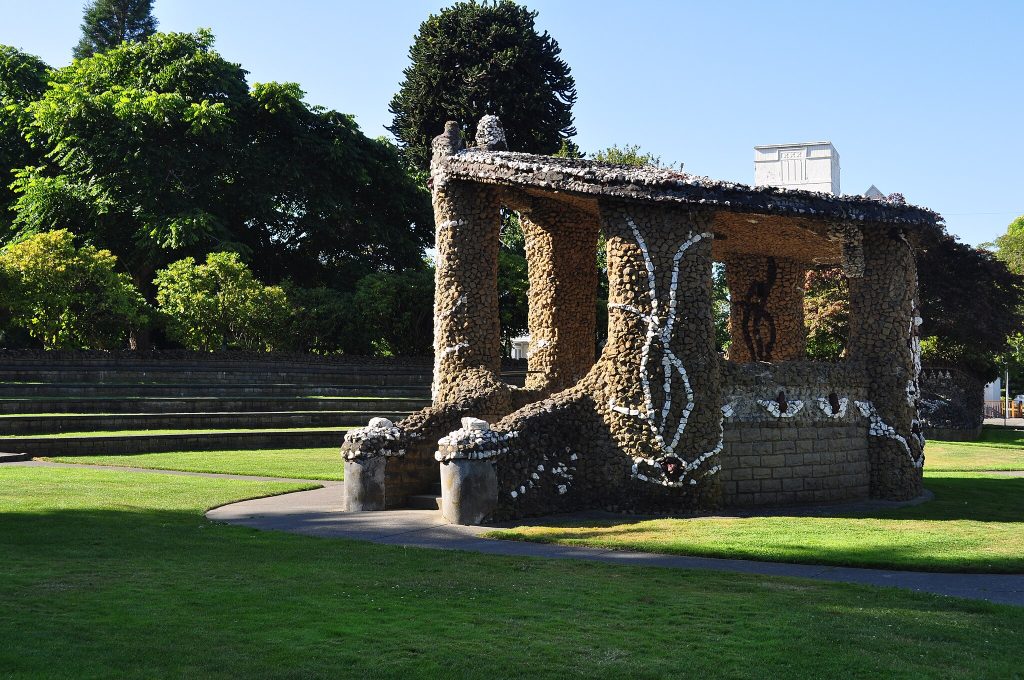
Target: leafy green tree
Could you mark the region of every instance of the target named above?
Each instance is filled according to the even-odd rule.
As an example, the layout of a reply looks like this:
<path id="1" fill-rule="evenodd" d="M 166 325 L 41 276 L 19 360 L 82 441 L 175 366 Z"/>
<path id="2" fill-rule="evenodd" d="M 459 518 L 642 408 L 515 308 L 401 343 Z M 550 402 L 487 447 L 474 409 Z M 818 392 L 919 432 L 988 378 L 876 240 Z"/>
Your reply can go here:
<path id="1" fill-rule="evenodd" d="M 371 353 L 389 356 L 420 356 L 429 354 L 432 349 L 434 279 L 432 270 L 422 267 L 398 272 L 385 272 L 368 275 L 359 281 L 353 299 L 353 316 L 363 328 L 362 336 L 369 341 L 369 347 L 354 348 L 359 353 Z"/>
<path id="2" fill-rule="evenodd" d="M 342 353 L 366 354 L 370 343 L 364 339 L 367 329 L 355 313 L 352 299 L 354 294 L 350 291 L 343 292 L 328 287 L 302 288 L 289 281 L 282 285 L 291 306 L 292 311 L 287 333 L 285 349 L 292 351 L 326 355 Z"/>
<path id="3" fill-rule="evenodd" d="M 812 269 L 806 274 L 804 303 L 805 323 L 807 330 L 807 354 L 809 359 L 821 361 L 838 361 L 844 356 L 849 329 L 849 287 L 846 277 L 840 268 L 826 268 L 824 269 Z"/>
<path id="4" fill-rule="evenodd" d="M 233 348 L 256 351 L 267 351 L 282 347 L 282 330 L 287 329 L 291 311 L 286 294 L 280 286 L 266 286 L 259 281 L 236 252 L 209 253 L 204 264 L 197 264 L 193 257 L 184 258 L 159 271 L 154 282 L 157 288 L 156 299 L 167 325 L 168 334 L 187 348 L 202 351 Z"/>
<path id="5" fill-rule="evenodd" d="M 1008 350 L 1007 337 L 1024 328 L 1024 278 L 1015 274 L 991 253 L 959 242 L 951 236 L 944 236 L 918 255 L 919 300 L 923 322 L 921 327 L 923 359 L 955 365 L 983 380 L 995 377 L 1002 358 Z M 808 355 L 815 359 L 836 360 L 844 353 L 849 329 L 849 293 L 846 281 L 839 270 L 810 271 L 805 289 L 805 311 L 808 328 Z"/>
<path id="6" fill-rule="evenodd" d="M 1007 351 L 1007 337 L 1024 329 L 1024 277 L 1014 273 L 1013 267 L 987 251 L 958 242 L 952 237 L 945 237 L 924 252 L 918 258 L 921 309 L 924 322 L 920 329 L 923 337 L 935 337 L 934 352 L 925 359 L 958 365 L 983 380 L 994 378 L 998 373 L 1002 355 Z"/>
<path id="7" fill-rule="evenodd" d="M 125 346 L 130 330 L 147 322 L 145 301 L 126 275 L 115 271 L 116 257 L 106 250 L 99 250 L 92 246 L 75 247 L 73 235 L 67 229 L 41 233 L 7 247 L 0 256 L 5 286 L 4 303 L 9 308 L 13 325 L 24 329 L 48 349 L 114 349 Z"/>
<path id="8" fill-rule="evenodd" d="M 981 245 L 982 248 L 995 249 L 995 256 L 1006 264 L 1011 271 L 1017 274 L 1024 275 L 1024 216 L 1020 216 L 1009 224 L 1006 233 L 996 238 L 994 243 L 986 243 Z"/>
<path id="9" fill-rule="evenodd" d="M 411 65 L 404 70 L 404 79 L 389 108 L 394 117 L 389 130 L 394 134 L 411 163 L 422 170 L 429 166 L 431 138 L 441 133 L 447 120 L 458 121 L 467 137 L 482 116 L 493 113 L 501 118 L 510 150 L 549 154 L 559 150 L 562 140 L 574 135 L 572 108 L 577 96 L 569 66 L 561 58 L 558 43 L 546 32 L 539 34 L 535 26 L 536 13 L 509 0 L 479 3 L 473 0 L 456 4 L 423 21 L 409 53 Z"/>
<path id="10" fill-rule="evenodd" d="M 433 232 L 428 192 L 407 174 L 394 145 L 364 137 L 350 116 L 306 104 L 298 85 L 270 83 L 247 86 L 244 70 L 213 51 L 213 34 L 204 32 L 156 34 L 143 41 L 125 43 L 54 72 L 50 89 L 29 107 L 31 136 L 46 153 L 45 161 L 18 172 L 15 223 L 21 235 L 67 225 L 91 242 L 111 249 L 147 296 L 155 270 L 183 256 L 203 257 L 209 252 L 227 249 L 245 253 L 259 276 L 267 280 L 293 279 L 298 286 L 348 286 L 369 272 L 417 266 Z"/>
<path id="11" fill-rule="evenodd" d="M 94 0 L 85 7 L 81 28 L 83 36 L 72 52 L 76 59 L 86 58 L 118 46 L 125 41 L 139 41 L 156 33 L 157 21 L 152 14 L 153 0 Z"/>
<path id="12" fill-rule="evenodd" d="M 40 151 L 32 146 L 26 137 L 30 118 L 26 106 L 41 96 L 47 85 L 50 69 L 41 59 L 8 46 L 0 44 L 0 241 L 4 241 L 9 237 L 13 216 L 12 207 L 16 196 L 9 186 L 14 180 L 14 169 L 39 163 L 41 159 Z"/>
<path id="13" fill-rule="evenodd" d="M 606 163 L 636 167 L 655 167 L 671 169 L 682 168 L 682 164 L 663 165 L 661 157 L 649 152 L 643 152 L 639 145 L 627 145 L 621 147 L 614 145 L 593 154 L 593 160 Z"/>

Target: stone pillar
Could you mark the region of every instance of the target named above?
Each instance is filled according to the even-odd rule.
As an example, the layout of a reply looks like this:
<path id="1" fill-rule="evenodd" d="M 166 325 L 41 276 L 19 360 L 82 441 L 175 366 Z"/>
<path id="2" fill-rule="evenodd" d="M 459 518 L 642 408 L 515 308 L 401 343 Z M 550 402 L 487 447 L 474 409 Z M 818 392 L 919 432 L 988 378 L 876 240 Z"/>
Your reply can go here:
<path id="1" fill-rule="evenodd" d="M 900 228 L 882 224 L 864 223 L 862 230 L 863 275 L 850 277 L 850 334 L 848 346 L 849 359 L 863 364 L 869 381 L 869 401 L 856 404 L 868 421 L 871 474 L 871 495 L 876 498 L 899 500 L 914 498 L 922 493 L 923 438 L 917 416 L 919 396 L 920 344 L 918 329 L 921 321 L 917 307 L 917 281 L 914 251 Z"/>
<path id="2" fill-rule="evenodd" d="M 434 344 L 435 360 L 433 392 L 435 403 L 442 402 L 461 387 L 468 371 L 476 369 L 489 373 L 497 380 L 501 365 L 500 320 L 498 305 L 497 279 L 501 204 L 496 190 L 490 186 L 456 181 L 443 181 L 435 184 L 433 195 L 436 229 L 436 261 L 434 319 Z"/>
<path id="3" fill-rule="evenodd" d="M 804 282 L 807 264 L 790 259 L 741 254 L 729 254 L 725 259 L 725 271 L 730 293 L 730 336 L 729 359 L 738 363 L 783 361 L 805 359 L 806 343 L 806 329 L 804 323 Z"/>
<path id="4" fill-rule="evenodd" d="M 560 391 L 573 385 L 588 372 L 595 362 L 597 269 L 596 264 L 597 220 L 582 212 L 550 200 L 535 198 L 519 213 L 524 234 L 529 277 L 529 331 L 531 339 L 526 387 L 550 393 Z"/>
<path id="5" fill-rule="evenodd" d="M 631 495 L 649 506 L 666 505 L 677 511 L 715 507 L 720 497 L 718 455 L 722 440 L 721 393 L 712 309 L 712 254 L 711 212 L 705 210 L 626 203 L 601 203 L 601 225 L 608 240 L 609 291 L 609 339 L 592 380 L 598 408 L 605 410 L 617 446 L 634 458 Z"/>

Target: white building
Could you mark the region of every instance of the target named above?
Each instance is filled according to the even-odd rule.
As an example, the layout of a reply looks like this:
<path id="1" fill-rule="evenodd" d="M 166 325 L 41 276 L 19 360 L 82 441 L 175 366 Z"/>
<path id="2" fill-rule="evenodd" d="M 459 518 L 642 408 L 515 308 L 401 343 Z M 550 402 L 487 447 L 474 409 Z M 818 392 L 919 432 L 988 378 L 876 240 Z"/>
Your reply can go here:
<path id="1" fill-rule="evenodd" d="M 771 186 L 830 193 L 840 195 L 840 163 L 838 153 L 830 141 L 755 146 L 755 186 Z"/>

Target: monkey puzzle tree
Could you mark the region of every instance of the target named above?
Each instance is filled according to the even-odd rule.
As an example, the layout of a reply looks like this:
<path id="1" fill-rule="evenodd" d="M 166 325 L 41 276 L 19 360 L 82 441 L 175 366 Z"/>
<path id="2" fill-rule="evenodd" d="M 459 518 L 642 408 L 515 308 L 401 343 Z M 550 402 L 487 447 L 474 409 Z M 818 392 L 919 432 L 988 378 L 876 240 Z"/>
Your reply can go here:
<path id="1" fill-rule="evenodd" d="M 395 135 L 410 162 L 423 171 L 429 166 L 431 139 L 442 131 L 446 120 L 456 120 L 467 134 L 484 114 L 496 114 L 501 118 L 510 150 L 550 154 L 559 150 L 562 140 L 574 135 L 572 108 L 577 96 L 568 64 L 560 58 L 559 44 L 546 32 L 539 34 L 534 26 L 537 13 L 508 0 L 478 3 L 472 0 L 453 5 L 423 22 L 410 50 L 411 65 L 405 69 L 403 81 L 389 108 L 395 119 L 388 129 Z"/>

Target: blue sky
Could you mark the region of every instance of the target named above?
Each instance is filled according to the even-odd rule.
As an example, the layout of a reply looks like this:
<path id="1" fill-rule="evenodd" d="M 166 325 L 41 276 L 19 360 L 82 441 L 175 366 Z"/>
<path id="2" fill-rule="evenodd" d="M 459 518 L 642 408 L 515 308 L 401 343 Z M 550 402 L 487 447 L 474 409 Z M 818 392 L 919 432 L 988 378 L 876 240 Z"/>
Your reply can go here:
<path id="1" fill-rule="evenodd" d="M 753 145 L 824 139 L 832 141 L 841 156 L 843 192 L 860 193 L 872 184 L 943 213 L 950 231 L 974 245 L 1000 235 L 1013 218 L 1024 213 L 1024 51 L 1021 47 L 1024 2 L 697 2 L 535 0 L 526 4 L 539 12 L 538 25 L 557 39 L 577 81 L 576 140 L 584 150 L 636 143 L 668 162 L 684 162 L 687 171 L 749 183 L 753 181 Z M 250 70 L 250 81 L 298 81 L 311 101 L 354 115 L 370 136 L 386 134 L 388 106 L 408 62 L 407 51 L 422 19 L 451 2 L 392 0 L 350 2 L 339 0 L 157 0 L 155 12 L 164 31 L 212 27 L 220 53 Z M 33 52 L 53 65 L 65 65 L 78 38 L 83 0 L 0 0 L 0 41 Z"/>

